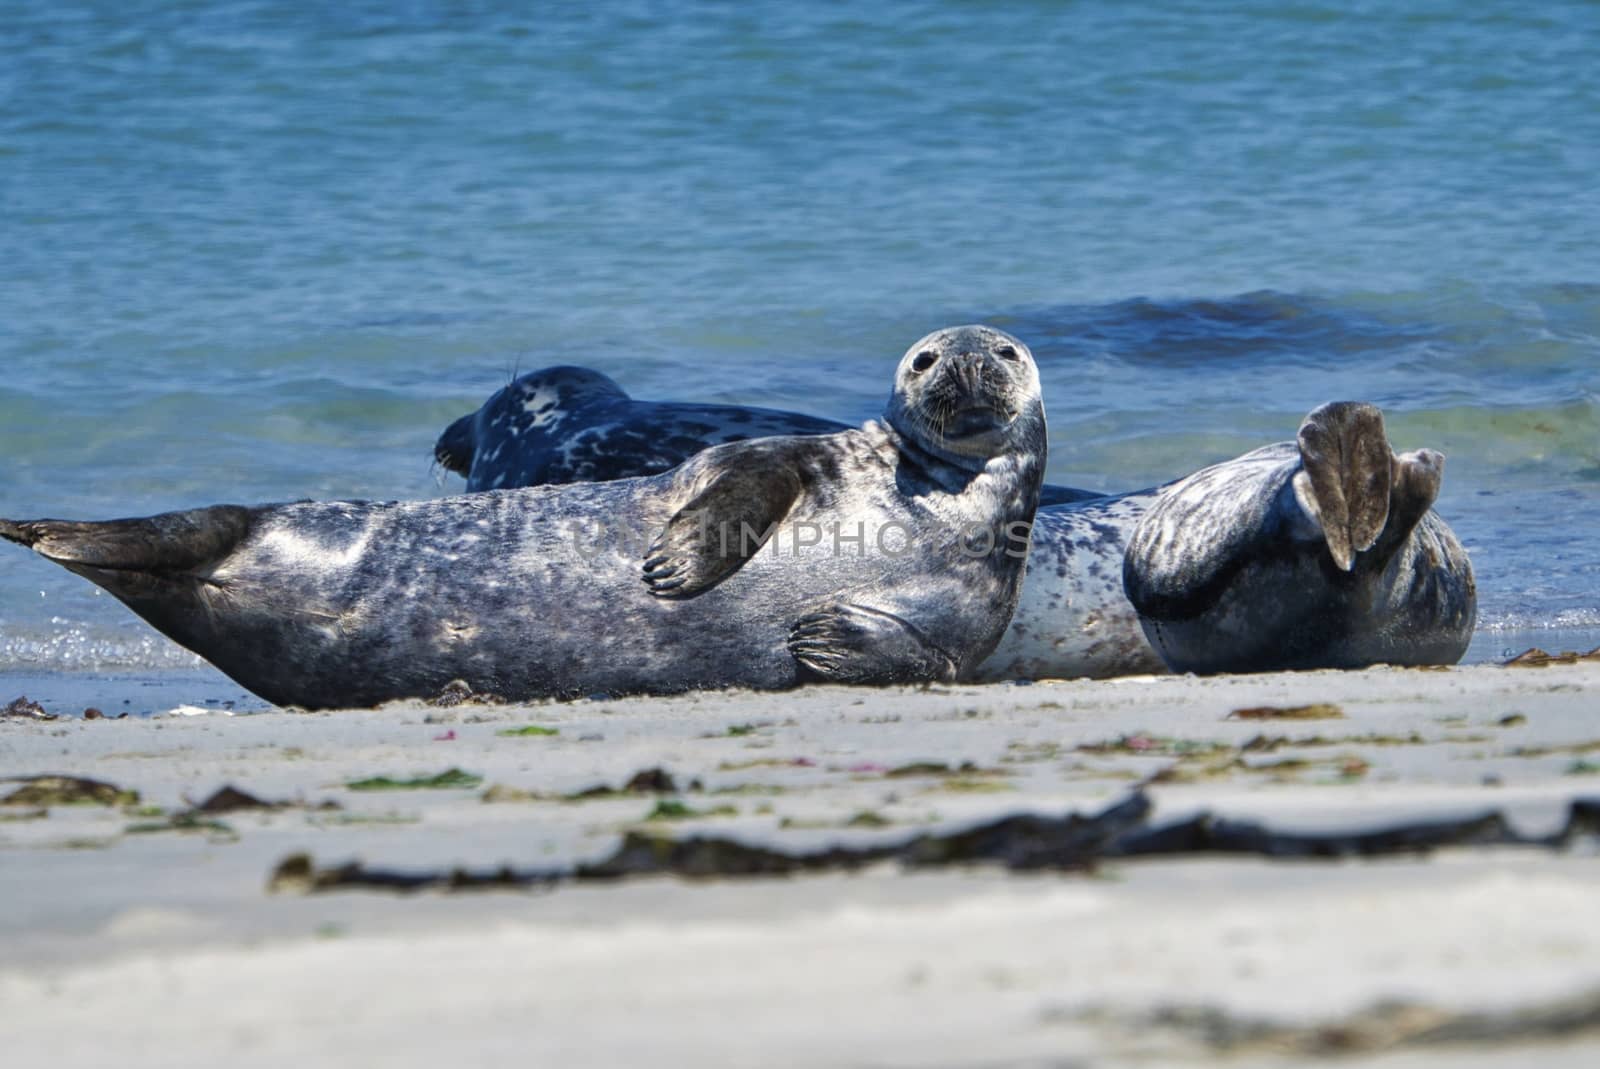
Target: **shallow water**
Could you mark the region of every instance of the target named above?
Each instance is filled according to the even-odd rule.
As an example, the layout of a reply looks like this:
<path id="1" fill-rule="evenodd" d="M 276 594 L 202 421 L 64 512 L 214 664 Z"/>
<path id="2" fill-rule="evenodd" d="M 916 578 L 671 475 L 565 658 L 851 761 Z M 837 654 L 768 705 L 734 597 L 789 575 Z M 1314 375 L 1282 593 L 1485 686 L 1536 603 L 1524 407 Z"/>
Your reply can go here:
<path id="1" fill-rule="evenodd" d="M 104 517 L 227 501 L 440 495 L 460 488 L 428 465 L 436 433 L 515 372 L 558 361 L 594 364 L 641 396 L 759 402 L 856 420 L 876 413 L 898 353 L 929 328 L 984 319 L 1020 334 L 1040 357 L 1052 427 L 1052 479 L 1108 489 L 1146 485 L 1293 432 L 1305 409 L 1338 396 L 1382 403 L 1396 445 L 1438 447 L 1450 456 L 1440 509 L 1473 551 L 1486 630 L 1600 627 L 1600 67 L 1592 62 L 1600 11 L 1591 3 L 1273 4 L 903 4 L 884 14 L 849 5 L 623 3 L 522 16 L 479 5 L 349 3 L 318 12 L 248 1 L 40 5 L 0 3 L 0 515 Z M 11 548 L 0 554 L 0 668 L 140 668 L 191 661 L 84 582 Z"/>

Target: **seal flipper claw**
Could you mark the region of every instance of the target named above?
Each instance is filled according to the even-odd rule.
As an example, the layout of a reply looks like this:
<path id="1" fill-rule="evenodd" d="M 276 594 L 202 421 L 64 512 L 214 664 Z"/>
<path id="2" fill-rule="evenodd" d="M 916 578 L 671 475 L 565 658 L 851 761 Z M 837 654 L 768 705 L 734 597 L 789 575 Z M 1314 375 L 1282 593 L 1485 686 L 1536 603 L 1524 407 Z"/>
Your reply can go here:
<path id="1" fill-rule="evenodd" d="M 759 551 L 801 495 L 801 476 L 788 451 L 764 443 L 739 450 L 749 456 L 728 456 L 726 464 L 719 464 L 717 474 L 670 518 L 652 542 L 643 562 L 643 577 L 652 594 L 659 597 L 689 597 L 720 583 Z"/>
<path id="2" fill-rule="evenodd" d="M 1395 462 L 1386 437 L 1381 412 L 1373 405 L 1356 402 L 1332 402 L 1313 410 L 1302 424 L 1297 437 L 1303 469 L 1294 476 L 1293 486 L 1296 499 L 1307 514 L 1320 523 L 1330 555 L 1341 570 L 1350 572 L 1357 554 L 1373 547 L 1388 522 Z"/>
<path id="3" fill-rule="evenodd" d="M 916 627 L 894 614 L 856 604 L 842 603 L 800 617 L 790 631 L 787 647 L 801 665 L 827 682 L 859 684 L 884 684 L 930 681 L 954 681 L 957 669 L 953 659 L 930 642 Z"/>

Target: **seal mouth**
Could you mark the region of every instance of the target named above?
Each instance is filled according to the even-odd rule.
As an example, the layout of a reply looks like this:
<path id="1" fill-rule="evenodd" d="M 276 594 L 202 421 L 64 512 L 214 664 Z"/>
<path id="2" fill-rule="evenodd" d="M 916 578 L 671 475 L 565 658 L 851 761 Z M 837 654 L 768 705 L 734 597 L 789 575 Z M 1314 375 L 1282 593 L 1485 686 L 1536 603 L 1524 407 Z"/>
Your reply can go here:
<path id="1" fill-rule="evenodd" d="M 959 440 L 992 433 L 1009 425 L 1015 414 L 998 409 L 990 404 L 963 406 L 952 411 L 940 421 L 940 436 L 948 440 Z"/>

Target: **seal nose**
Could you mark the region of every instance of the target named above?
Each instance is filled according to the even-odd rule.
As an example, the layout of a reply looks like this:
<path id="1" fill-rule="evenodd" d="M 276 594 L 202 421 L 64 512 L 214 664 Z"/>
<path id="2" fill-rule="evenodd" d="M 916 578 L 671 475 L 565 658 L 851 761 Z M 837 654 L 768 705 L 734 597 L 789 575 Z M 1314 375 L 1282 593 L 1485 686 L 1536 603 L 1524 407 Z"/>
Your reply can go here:
<path id="1" fill-rule="evenodd" d="M 983 391 L 985 366 L 987 362 L 987 353 L 969 351 L 961 353 L 950 361 L 950 373 L 954 381 L 968 397 L 979 397 Z"/>

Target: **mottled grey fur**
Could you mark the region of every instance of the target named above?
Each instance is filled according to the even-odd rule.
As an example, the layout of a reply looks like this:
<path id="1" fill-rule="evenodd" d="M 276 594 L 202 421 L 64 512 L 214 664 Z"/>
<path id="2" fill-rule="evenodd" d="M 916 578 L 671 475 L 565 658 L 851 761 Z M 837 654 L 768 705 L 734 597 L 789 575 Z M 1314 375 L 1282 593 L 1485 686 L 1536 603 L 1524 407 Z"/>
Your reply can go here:
<path id="1" fill-rule="evenodd" d="M 987 327 L 942 330 L 917 343 L 901 362 L 886 420 L 825 436 L 772 438 L 713 447 L 667 474 L 602 483 L 498 491 L 427 502 L 229 506 L 106 523 L 0 521 L 0 536 L 22 543 L 112 592 L 153 625 L 271 702 L 310 707 L 359 706 L 438 693 L 454 680 L 507 699 L 739 686 L 781 689 L 807 680 L 882 683 L 963 678 L 994 648 L 1014 610 L 1048 445 L 1036 367 L 1023 344 Z"/>
<path id="2" fill-rule="evenodd" d="M 1042 495 L 1023 592 L 1011 628 L 974 677 L 982 679 L 1106 676 L 1171 669 L 1207 672 L 1454 662 L 1464 653 L 1475 621 L 1476 597 L 1471 565 L 1449 528 L 1429 508 L 1437 493 L 1442 457 L 1428 450 L 1393 458 L 1378 411 L 1371 406 L 1336 402 L 1309 415 L 1296 442 L 1269 446 L 1161 488 L 1123 495 L 1052 502 Z M 601 375 L 622 415 L 607 407 L 601 429 L 626 426 L 627 441 L 603 447 L 612 477 L 627 476 L 642 455 L 637 442 L 670 439 L 674 451 L 692 452 L 697 431 L 675 406 L 633 401 Z M 575 407 L 530 452 L 544 457 L 568 442 L 592 442 L 594 411 Z M 486 423 L 480 411 L 475 428 L 477 449 L 492 442 L 500 457 L 527 455 L 531 437 L 510 434 L 511 422 Z M 705 406 L 720 428 L 738 427 L 736 406 Z M 809 417 L 751 409 L 763 419 Z M 568 477 L 550 467 L 542 477 Z"/>
<path id="3" fill-rule="evenodd" d="M 435 459 L 448 470 L 465 477 L 467 492 L 540 485 L 612 480 L 662 473 L 709 446 L 770 436 L 828 434 L 849 428 L 846 423 L 797 413 L 737 405 L 636 401 L 604 373 L 576 366 L 553 366 L 524 374 L 493 394 L 479 409 L 454 421 L 435 442 Z M 1041 491 L 1041 505 L 1102 497 L 1096 492 L 1046 484 Z"/>

